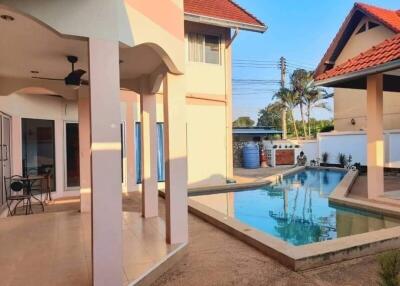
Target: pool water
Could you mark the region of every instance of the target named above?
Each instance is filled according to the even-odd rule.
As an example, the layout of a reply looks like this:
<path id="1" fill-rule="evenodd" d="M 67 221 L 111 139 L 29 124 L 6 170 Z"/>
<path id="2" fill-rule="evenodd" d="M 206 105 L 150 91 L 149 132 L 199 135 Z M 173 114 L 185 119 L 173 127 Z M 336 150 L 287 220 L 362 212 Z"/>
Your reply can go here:
<path id="1" fill-rule="evenodd" d="M 192 198 L 204 204 L 238 220 L 254 228 L 281 239 L 295 246 L 308 244 L 381 229 L 400 225 L 400 221 L 395 219 L 354 209 L 345 208 L 329 204 L 328 197 L 343 178 L 345 173 L 340 171 L 324 169 L 306 169 L 306 170 L 284 177 L 281 182 L 260 188 L 228 193 L 199 196 Z"/>

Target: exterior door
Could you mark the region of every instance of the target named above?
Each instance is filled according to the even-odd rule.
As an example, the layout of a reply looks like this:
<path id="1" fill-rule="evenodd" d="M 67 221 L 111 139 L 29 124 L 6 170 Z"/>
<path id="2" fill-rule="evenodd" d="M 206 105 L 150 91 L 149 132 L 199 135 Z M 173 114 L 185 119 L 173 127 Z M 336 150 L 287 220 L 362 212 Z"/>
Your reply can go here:
<path id="1" fill-rule="evenodd" d="M 52 120 L 32 119 L 22 118 L 22 156 L 23 174 L 24 176 L 33 175 L 50 175 L 50 185 L 51 191 L 55 191 L 55 144 L 54 121 Z"/>

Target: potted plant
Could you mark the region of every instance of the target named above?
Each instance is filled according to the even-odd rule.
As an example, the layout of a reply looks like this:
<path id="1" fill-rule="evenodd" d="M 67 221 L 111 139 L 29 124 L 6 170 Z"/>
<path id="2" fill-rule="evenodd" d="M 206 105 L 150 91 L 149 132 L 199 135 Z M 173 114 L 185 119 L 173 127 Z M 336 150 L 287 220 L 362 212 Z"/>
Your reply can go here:
<path id="1" fill-rule="evenodd" d="M 343 168 L 347 165 L 347 158 L 345 154 L 341 153 L 339 153 L 338 156 L 338 161 L 339 165 Z"/>
<path id="2" fill-rule="evenodd" d="M 329 156 L 330 155 L 326 152 L 323 152 L 322 155 L 322 164 L 320 165 L 326 166 L 328 162 Z"/>

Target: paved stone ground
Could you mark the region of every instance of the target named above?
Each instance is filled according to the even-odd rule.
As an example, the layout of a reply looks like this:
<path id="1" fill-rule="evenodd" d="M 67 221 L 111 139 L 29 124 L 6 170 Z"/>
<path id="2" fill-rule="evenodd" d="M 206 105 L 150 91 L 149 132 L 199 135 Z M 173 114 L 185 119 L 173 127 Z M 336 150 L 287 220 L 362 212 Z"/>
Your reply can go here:
<path id="1" fill-rule="evenodd" d="M 190 242 L 185 256 L 170 270 L 164 273 L 152 286 L 170 286 L 235 285 L 249 285 L 253 286 L 264 285 L 278 286 L 291 285 L 301 286 L 306 285 L 329 286 L 338 285 L 342 286 L 377 285 L 376 280 L 377 266 L 376 257 L 372 256 L 332 265 L 310 271 L 297 273 L 288 269 L 262 253 L 211 225 L 192 215 L 189 215 L 189 236 Z"/>
<path id="2" fill-rule="evenodd" d="M 288 269 L 262 253 L 193 215 L 189 215 L 189 236 L 190 242 L 183 258 L 171 269 L 164 273 L 152 286 L 202 286 L 247 285 L 256 286 L 260 285 L 277 286 L 307 286 L 311 285 L 322 286 L 361 286 L 377 285 L 377 268 L 376 257 L 371 256 L 332 265 L 310 271 L 297 273 Z M 140 199 L 140 194 L 135 192 L 123 197 L 123 207 L 125 211 L 140 211 L 141 206 Z M 79 209 L 79 201 L 75 200 L 65 204 L 58 203 L 46 207 L 46 212 L 61 211 Z M 160 215 L 165 216 L 164 200 L 160 198 Z"/>
<path id="3" fill-rule="evenodd" d="M 234 168 L 234 178 L 237 182 L 238 183 L 248 183 L 257 181 L 265 178 L 266 177 L 280 173 L 281 173 L 289 169 L 293 168 L 293 166 L 279 166 L 274 168 L 270 167 L 268 168 L 250 169 L 238 168 Z"/>

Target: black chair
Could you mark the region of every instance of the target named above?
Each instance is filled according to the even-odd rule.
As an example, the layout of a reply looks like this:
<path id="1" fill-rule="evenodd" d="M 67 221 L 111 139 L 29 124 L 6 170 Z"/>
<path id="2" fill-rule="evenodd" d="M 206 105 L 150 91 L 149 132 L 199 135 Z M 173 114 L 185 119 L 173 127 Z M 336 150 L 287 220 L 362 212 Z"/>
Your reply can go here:
<path id="1" fill-rule="evenodd" d="M 28 209 L 32 214 L 31 199 L 31 193 L 27 192 L 25 183 L 23 177 L 15 175 L 11 177 L 4 177 L 4 184 L 6 196 L 6 202 L 8 207 L 9 213 L 11 216 L 15 215 L 18 205 L 22 202 L 25 209 L 25 214 L 28 215 Z M 11 205 L 16 200 L 16 204 L 13 210 L 11 210 Z M 26 200 L 26 205 L 25 203 Z"/>

